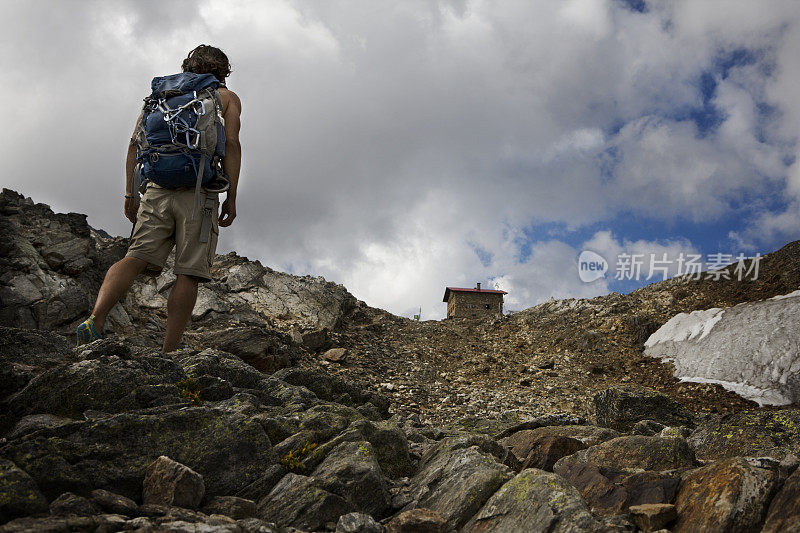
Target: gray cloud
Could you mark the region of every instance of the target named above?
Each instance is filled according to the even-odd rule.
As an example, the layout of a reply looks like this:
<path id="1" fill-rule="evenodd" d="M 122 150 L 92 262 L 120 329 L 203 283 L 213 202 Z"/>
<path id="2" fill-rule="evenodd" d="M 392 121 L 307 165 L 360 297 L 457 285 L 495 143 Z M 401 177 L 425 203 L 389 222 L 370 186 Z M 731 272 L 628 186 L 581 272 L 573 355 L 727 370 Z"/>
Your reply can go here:
<path id="1" fill-rule="evenodd" d="M 768 10 L 753 3 L 648 2 L 649 13 L 633 13 L 617 1 L 575 0 L 564 2 L 273 2 L 20 2 L 12 5 L 0 25 L 3 71 L 11 82 L 0 87 L 14 129 L 0 146 L 6 185 L 63 210 L 89 212 L 91 224 L 122 235 L 129 231 L 120 214 L 124 148 L 151 77 L 177 71 L 184 55 L 201 41 L 223 47 L 235 67 L 230 86 L 242 96 L 244 161 L 237 223 L 222 235 L 221 251 L 234 249 L 274 267 L 322 275 L 345 284 L 366 302 L 405 314 L 423 304 L 423 316 L 440 316 L 442 287 L 495 279 L 516 291 L 509 301 L 522 308 L 553 295 L 589 295 L 605 289 L 566 276 L 580 250 L 554 239 L 531 243 L 532 257 L 520 263 L 519 228 L 552 221 L 579 228 L 630 210 L 665 222 L 680 216 L 701 222 L 726 215 L 740 199 L 789 182 L 787 160 L 796 154 L 798 106 L 794 93 L 800 74 L 793 54 L 798 50 L 797 3 L 775 1 Z M 731 68 L 726 78 L 718 75 L 714 102 L 724 120 L 714 133 L 700 139 L 693 123 L 680 115 L 703 104 L 696 82 L 720 55 L 740 48 L 758 52 L 756 64 Z M 786 214 L 767 211 L 741 239 L 755 240 L 761 223 L 791 236 Z M 765 124 L 758 113 L 763 103 L 775 107 L 776 115 Z M 491 255 L 489 263 L 474 252 L 475 245 Z"/>

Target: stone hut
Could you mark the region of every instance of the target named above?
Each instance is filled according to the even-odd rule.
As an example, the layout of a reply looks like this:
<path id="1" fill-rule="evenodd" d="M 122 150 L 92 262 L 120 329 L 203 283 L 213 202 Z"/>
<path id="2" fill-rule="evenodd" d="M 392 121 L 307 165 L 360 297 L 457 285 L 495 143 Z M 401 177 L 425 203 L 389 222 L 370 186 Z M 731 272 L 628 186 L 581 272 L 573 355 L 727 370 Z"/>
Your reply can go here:
<path id="1" fill-rule="evenodd" d="M 446 287 L 443 300 L 447 305 L 447 318 L 466 318 L 502 315 L 503 309 L 503 297 L 507 292 L 500 290 L 482 289 L 481 284 L 477 283 L 475 288 Z"/>

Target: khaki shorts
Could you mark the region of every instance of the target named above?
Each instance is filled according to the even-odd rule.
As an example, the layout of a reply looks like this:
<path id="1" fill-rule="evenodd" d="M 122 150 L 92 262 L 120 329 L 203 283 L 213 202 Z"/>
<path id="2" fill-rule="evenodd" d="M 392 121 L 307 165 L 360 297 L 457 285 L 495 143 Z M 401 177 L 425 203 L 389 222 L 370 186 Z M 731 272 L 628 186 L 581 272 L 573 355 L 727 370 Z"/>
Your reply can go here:
<path id="1" fill-rule="evenodd" d="M 173 247 L 176 247 L 174 273 L 194 276 L 206 281 L 212 280 L 210 269 L 214 258 L 219 234 L 218 221 L 219 194 L 202 191 L 198 211 L 192 220 L 195 204 L 195 189 L 166 189 L 148 182 L 147 188 L 141 200 L 133 233 L 127 256 L 139 258 L 149 263 L 147 271 L 151 274 L 158 274 L 166 264 L 166 260 Z M 203 214 L 203 207 L 206 197 L 213 198 L 215 202 L 208 242 L 200 243 L 200 237 Z"/>

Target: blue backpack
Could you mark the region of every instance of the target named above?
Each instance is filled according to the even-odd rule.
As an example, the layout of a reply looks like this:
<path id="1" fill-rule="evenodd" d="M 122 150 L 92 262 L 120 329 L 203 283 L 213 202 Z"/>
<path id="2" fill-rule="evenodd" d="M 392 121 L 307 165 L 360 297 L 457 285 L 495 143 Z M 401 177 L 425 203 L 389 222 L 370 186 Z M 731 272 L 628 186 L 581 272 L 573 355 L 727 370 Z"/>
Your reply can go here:
<path id="1" fill-rule="evenodd" d="M 221 161 L 225 151 L 224 123 L 220 98 L 217 89 L 221 82 L 213 75 L 187 72 L 152 79 L 152 92 L 144 101 L 141 120 L 136 131 L 138 174 L 140 183 L 150 181 L 165 188 L 196 187 L 196 204 L 201 186 L 205 186 L 214 193 L 226 190 L 227 181 L 221 167 Z"/>

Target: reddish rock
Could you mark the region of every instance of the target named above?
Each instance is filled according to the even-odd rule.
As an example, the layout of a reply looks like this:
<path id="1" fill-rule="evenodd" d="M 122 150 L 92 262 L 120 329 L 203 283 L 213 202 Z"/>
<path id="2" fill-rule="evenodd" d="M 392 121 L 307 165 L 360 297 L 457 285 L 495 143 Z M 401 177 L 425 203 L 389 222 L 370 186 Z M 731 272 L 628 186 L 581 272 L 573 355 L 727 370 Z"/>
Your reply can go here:
<path id="1" fill-rule="evenodd" d="M 773 499 L 768 510 L 765 524 L 761 533 L 800 533 L 800 467 L 794 471 L 794 472 L 785 482 L 783 486 Z"/>
<path id="2" fill-rule="evenodd" d="M 401 513 L 395 517 L 386 525 L 385 533 L 443 533 L 447 532 L 445 520 L 437 513 L 428 509 L 422 508 L 418 508 Z"/>
<path id="3" fill-rule="evenodd" d="M 565 478 L 580 491 L 582 496 L 596 513 L 603 516 L 610 516 L 622 513 L 629 507 L 633 505 L 670 503 L 675 497 L 680 480 L 679 473 L 663 473 L 651 471 L 633 472 L 605 467 L 594 464 L 580 464 L 570 470 Z"/>
<path id="4" fill-rule="evenodd" d="M 776 487 L 778 475 L 775 470 L 755 467 L 742 458 L 731 458 L 687 472 L 684 476 L 675 503 L 679 518 L 673 528 L 674 533 L 704 531 L 757 531 L 760 524 L 770 497 Z"/>
<path id="5" fill-rule="evenodd" d="M 197 509 L 205 493 L 205 487 L 202 476 L 188 467 L 177 462 L 165 456 L 161 456 L 148 466 L 143 485 L 143 504 L 156 504 L 180 507 L 191 509 Z"/>
<path id="6" fill-rule="evenodd" d="M 333 348 L 328 350 L 323 354 L 323 358 L 328 361 L 333 362 L 344 362 L 347 357 L 347 348 Z"/>
<path id="7" fill-rule="evenodd" d="M 552 472 L 554 464 L 563 457 L 571 455 L 583 449 L 587 448 L 587 445 L 576 439 L 560 436 L 542 436 L 532 441 L 532 447 L 528 455 L 524 460 L 522 469 L 531 468 L 536 468 L 550 472 Z"/>
<path id="8" fill-rule="evenodd" d="M 675 505 L 671 504 L 642 504 L 629 507 L 629 513 L 633 522 L 643 531 L 648 533 L 663 529 L 671 522 L 677 518 L 677 513 Z"/>

